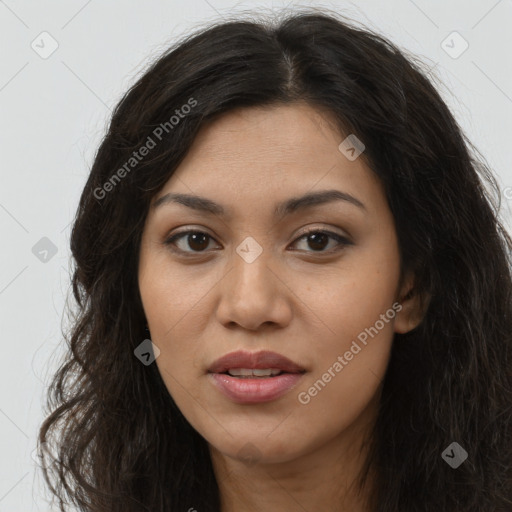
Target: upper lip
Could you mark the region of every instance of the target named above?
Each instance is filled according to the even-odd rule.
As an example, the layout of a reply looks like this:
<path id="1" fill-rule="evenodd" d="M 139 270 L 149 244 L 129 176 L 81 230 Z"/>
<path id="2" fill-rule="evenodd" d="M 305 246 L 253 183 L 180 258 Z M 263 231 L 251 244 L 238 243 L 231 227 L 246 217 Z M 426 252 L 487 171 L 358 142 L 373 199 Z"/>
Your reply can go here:
<path id="1" fill-rule="evenodd" d="M 208 372 L 213 373 L 223 373 L 231 369 L 239 368 L 250 369 L 266 369 L 270 368 L 279 369 L 284 372 L 291 373 L 301 373 L 306 370 L 286 357 L 277 353 L 269 351 L 262 351 L 253 353 L 244 351 L 235 351 L 227 354 L 218 359 L 209 367 Z"/>

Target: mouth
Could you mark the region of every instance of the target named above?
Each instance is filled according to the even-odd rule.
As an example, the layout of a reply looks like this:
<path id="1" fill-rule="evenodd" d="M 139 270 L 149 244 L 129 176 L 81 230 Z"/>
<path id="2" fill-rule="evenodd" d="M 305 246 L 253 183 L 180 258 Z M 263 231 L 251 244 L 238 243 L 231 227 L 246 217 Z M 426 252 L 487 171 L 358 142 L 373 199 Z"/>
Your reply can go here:
<path id="1" fill-rule="evenodd" d="M 304 373 L 306 370 L 283 355 L 274 352 L 266 351 L 262 351 L 253 353 L 244 351 L 238 351 L 227 354 L 216 360 L 208 369 L 208 373 L 229 374 L 236 377 L 272 377 L 284 373 Z"/>
<path id="2" fill-rule="evenodd" d="M 220 374 L 222 374 L 243 379 L 254 378 L 265 378 L 274 377 L 279 375 L 283 373 L 288 373 L 276 368 L 261 369 L 239 368 L 234 368 Z"/>
<path id="3" fill-rule="evenodd" d="M 229 399 L 240 404 L 253 404 L 271 401 L 281 397 L 297 385 L 306 370 L 286 357 L 276 353 L 266 351 L 254 353 L 240 351 L 228 354 L 222 357 L 212 364 L 208 370 L 208 375 L 217 389 Z"/>

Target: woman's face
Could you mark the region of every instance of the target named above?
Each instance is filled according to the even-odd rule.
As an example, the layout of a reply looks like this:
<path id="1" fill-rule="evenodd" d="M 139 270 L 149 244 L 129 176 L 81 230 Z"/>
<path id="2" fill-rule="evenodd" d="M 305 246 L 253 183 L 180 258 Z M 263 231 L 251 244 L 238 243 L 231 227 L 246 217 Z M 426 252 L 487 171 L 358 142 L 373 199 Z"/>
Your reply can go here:
<path id="1" fill-rule="evenodd" d="M 139 286 L 152 341 L 161 351 L 155 362 L 169 392 L 189 423 L 220 453 L 243 460 L 251 457 L 262 462 L 285 462 L 304 455 L 360 429 L 374 417 L 394 334 L 412 328 L 399 299 L 409 290 L 409 281 L 399 290 L 399 249 L 393 220 L 382 186 L 361 158 L 338 148 L 344 139 L 321 113 L 304 103 L 277 107 L 243 109 L 228 113 L 203 128 L 183 162 L 153 202 L 145 224 L 140 253 Z M 261 359 L 253 354 L 268 350 L 289 359 L 296 367 L 287 367 L 279 358 Z M 243 350 L 247 357 L 213 365 L 220 357 Z M 288 201 L 327 191 L 336 191 L 327 197 L 294 202 Z M 266 368 L 284 372 L 276 376 L 255 376 Z M 174 200 L 167 194 L 183 194 L 197 199 Z M 224 373 L 228 368 L 249 376 L 232 376 Z"/>

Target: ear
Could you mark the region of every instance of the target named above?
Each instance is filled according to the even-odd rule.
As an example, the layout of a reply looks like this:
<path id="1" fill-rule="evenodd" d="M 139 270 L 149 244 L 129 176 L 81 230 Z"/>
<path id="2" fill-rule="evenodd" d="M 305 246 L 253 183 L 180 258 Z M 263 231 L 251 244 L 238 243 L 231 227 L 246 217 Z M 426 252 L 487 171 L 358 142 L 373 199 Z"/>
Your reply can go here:
<path id="1" fill-rule="evenodd" d="M 430 302 L 430 297 L 425 297 L 420 295 L 415 288 L 414 275 L 409 273 L 400 290 L 397 301 L 401 305 L 401 309 L 396 313 L 394 324 L 394 331 L 403 334 L 412 330 L 420 324 L 424 317 Z"/>

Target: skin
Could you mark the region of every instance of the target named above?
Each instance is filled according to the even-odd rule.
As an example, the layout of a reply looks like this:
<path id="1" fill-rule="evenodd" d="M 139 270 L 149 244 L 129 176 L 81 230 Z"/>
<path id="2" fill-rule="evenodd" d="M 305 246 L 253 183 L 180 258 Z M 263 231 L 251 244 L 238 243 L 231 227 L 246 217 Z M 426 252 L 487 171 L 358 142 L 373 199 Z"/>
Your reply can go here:
<path id="1" fill-rule="evenodd" d="M 256 107 L 232 111 L 205 125 L 182 163 L 154 200 L 174 191 L 206 197 L 225 207 L 230 217 L 202 213 L 173 202 L 149 210 L 140 248 L 139 286 L 152 341 L 161 351 L 155 362 L 169 392 L 190 424 L 208 441 L 221 496 L 222 512 L 268 510 L 367 511 L 366 491 L 358 496 L 352 485 L 366 455 L 365 439 L 374 421 L 395 331 L 403 333 L 415 327 L 421 319 L 415 297 L 403 299 L 414 284 L 410 275 L 400 287 L 400 257 L 394 222 L 381 184 L 361 157 L 351 162 L 337 147 L 345 137 L 336 128 L 328 114 L 301 102 L 286 106 Z M 207 376 L 207 368 L 219 357 L 240 348 L 248 351 L 271 350 L 284 355 L 307 370 L 299 384 L 280 399 L 261 404 L 236 404 L 220 393 Z M 309 389 L 348 349 L 361 332 L 373 325 L 396 302 L 403 307 L 349 362 L 306 404 L 299 403 L 298 394 Z M 277 219 L 272 214 L 277 203 L 308 192 L 335 189 L 351 194 L 364 204 L 365 210 L 345 201 L 332 201 Z M 344 247 L 331 237 L 316 244 L 303 235 L 305 227 L 335 232 L 352 242 Z M 251 264 L 244 260 L 235 250 L 250 235 L 264 250 Z M 170 235 L 189 229 L 201 231 L 212 237 L 196 243 L 185 235 L 171 245 L 164 244 Z M 249 445 L 253 454 L 252 460 L 243 459 Z"/>

